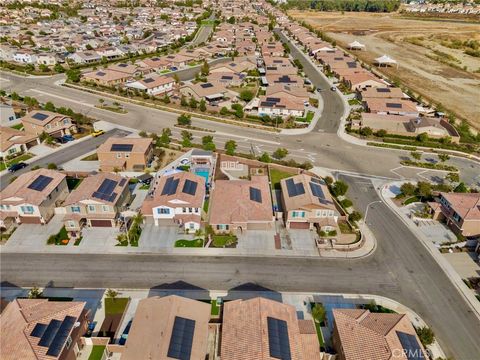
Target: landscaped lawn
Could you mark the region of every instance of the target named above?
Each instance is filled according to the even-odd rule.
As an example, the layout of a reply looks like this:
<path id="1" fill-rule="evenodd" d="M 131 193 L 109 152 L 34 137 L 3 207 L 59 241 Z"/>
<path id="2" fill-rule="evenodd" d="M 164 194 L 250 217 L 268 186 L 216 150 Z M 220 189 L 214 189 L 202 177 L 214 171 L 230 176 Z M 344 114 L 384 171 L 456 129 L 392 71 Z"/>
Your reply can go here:
<path id="1" fill-rule="evenodd" d="M 217 316 L 218 315 L 219 315 L 220 308 L 217 304 L 216 300 L 212 300 L 211 303 L 211 315 Z"/>
<path id="2" fill-rule="evenodd" d="M 11 160 L 6 161 L 6 165 L 5 167 L 5 162 L 3 161 L 0 162 L 0 171 L 1 171 L 15 164 L 29 159 L 33 157 L 33 155 L 28 153 L 19 156 Z"/>
<path id="3" fill-rule="evenodd" d="M 305 117 L 299 118 L 301 117 L 296 118 L 296 121 L 310 123 L 312 120 L 314 116 L 314 112 L 310 111 L 309 110 L 307 114 Z"/>
<path id="4" fill-rule="evenodd" d="M 346 234 L 350 234 L 354 233 L 353 229 L 352 228 L 346 221 L 342 220 L 341 220 L 337 222 L 341 233 Z"/>
<path id="5" fill-rule="evenodd" d="M 61 245 L 67 245 L 69 240 L 67 232 L 65 228 L 65 226 L 63 226 L 58 233 L 50 236 L 47 241 L 47 244 L 52 245 L 50 244 Z"/>
<path id="6" fill-rule="evenodd" d="M 21 130 L 23 128 L 23 124 L 21 123 L 19 123 L 19 124 L 11 126 L 11 128 L 18 130 Z"/>
<path id="7" fill-rule="evenodd" d="M 274 168 L 270 168 L 270 178 L 272 189 L 276 189 L 279 190 L 281 189 L 280 185 L 280 181 L 285 178 L 287 178 L 293 176 L 294 174 L 282 171 Z"/>
<path id="8" fill-rule="evenodd" d="M 237 237 L 233 235 L 214 235 L 212 236 L 213 240 L 212 241 L 213 247 L 221 248 L 226 247 L 231 247 L 232 245 L 236 245 L 237 241 Z"/>
<path id="9" fill-rule="evenodd" d="M 102 345 L 94 345 L 91 352 L 89 357 L 88 360 L 101 360 L 103 356 L 105 349 L 106 346 Z"/>
<path id="10" fill-rule="evenodd" d="M 417 196 L 413 196 L 407 199 L 403 202 L 403 205 L 407 205 L 415 202 L 419 202 L 420 200 Z"/>
<path id="11" fill-rule="evenodd" d="M 175 242 L 175 247 L 203 247 L 203 241 L 202 239 L 188 240 L 184 239 L 180 239 Z"/>
<path id="12" fill-rule="evenodd" d="M 91 154 L 81 159 L 81 161 L 98 161 L 98 157 L 97 153 L 92 153 L 94 154 Z"/>
<path id="13" fill-rule="evenodd" d="M 108 315 L 121 314 L 124 312 L 129 300 L 128 298 L 105 298 L 105 314 Z"/>
<path id="14" fill-rule="evenodd" d="M 209 204 L 209 199 L 205 199 L 203 207 L 203 209 L 207 214 L 208 210 Z"/>

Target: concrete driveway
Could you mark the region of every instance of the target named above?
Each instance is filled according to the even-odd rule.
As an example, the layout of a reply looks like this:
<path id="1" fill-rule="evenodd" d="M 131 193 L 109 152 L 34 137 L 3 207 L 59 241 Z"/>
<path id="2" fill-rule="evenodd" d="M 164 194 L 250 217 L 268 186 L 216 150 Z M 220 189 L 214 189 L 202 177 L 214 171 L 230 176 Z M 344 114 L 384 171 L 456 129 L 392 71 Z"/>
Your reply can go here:
<path id="1" fill-rule="evenodd" d="M 139 242 L 139 249 L 143 250 L 162 249 L 173 249 L 175 242 L 179 237 L 178 232 L 178 228 L 175 226 L 155 226 L 153 219 L 147 217 Z M 188 238 L 186 235 L 184 238 Z"/>
<path id="2" fill-rule="evenodd" d="M 273 230 L 248 230 L 243 232 L 243 234 L 237 234 L 238 238 L 238 243 L 237 248 L 251 250 L 253 254 L 258 250 L 275 250 L 275 243 L 274 239 L 275 231 Z"/>
<path id="3" fill-rule="evenodd" d="M 318 251 L 316 247 L 315 240 L 315 232 L 305 229 L 289 229 L 288 232 L 290 236 L 291 241 L 293 250 L 310 251 L 318 255 Z"/>
<path id="4" fill-rule="evenodd" d="M 63 215 L 55 215 L 46 225 L 34 224 L 22 224 L 21 223 L 4 246 L 9 250 L 29 250 L 40 251 L 43 249 L 47 250 L 47 241 L 48 237 L 59 232 L 63 225 L 62 218 L 63 220 Z"/>
<path id="5" fill-rule="evenodd" d="M 116 239 L 119 233 L 118 229 L 114 228 L 88 227 L 82 228 L 82 234 L 83 238 L 78 247 L 79 249 L 83 249 L 91 251 L 95 250 L 101 252 L 113 247 L 118 243 Z"/>

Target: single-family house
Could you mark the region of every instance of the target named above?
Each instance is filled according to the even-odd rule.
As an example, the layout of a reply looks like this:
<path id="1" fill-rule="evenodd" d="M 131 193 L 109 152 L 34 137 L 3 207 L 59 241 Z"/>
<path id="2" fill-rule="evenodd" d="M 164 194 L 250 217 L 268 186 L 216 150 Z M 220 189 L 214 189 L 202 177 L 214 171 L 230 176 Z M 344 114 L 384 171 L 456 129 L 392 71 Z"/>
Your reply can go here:
<path id="1" fill-rule="evenodd" d="M 71 237 L 76 237 L 84 226 L 91 227 L 116 227 L 119 223 L 119 216 L 131 199 L 131 195 L 128 185 L 128 179 L 113 173 L 106 173 L 105 172 L 90 175 L 82 180 L 78 187 L 72 191 L 66 199 L 63 205 L 65 209 L 64 223 L 67 231 Z"/>
<path id="2" fill-rule="evenodd" d="M 132 79 L 132 75 L 124 72 L 120 72 L 112 70 L 106 69 L 100 69 L 102 70 L 97 70 L 89 72 L 82 74 L 82 81 L 92 82 L 104 86 L 112 86 L 122 84 L 131 79 Z"/>
<path id="3" fill-rule="evenodd" d="M 75 63 L 80 64 L 85 64 L 96 63 L 101 61 L 101 57 L 97 52 L 93 51 L 89 51 L 81 52 L 78 51 L 74 53 L 67 56 L 67 58 Z"/>
<path id="4" fill-rule="evenodd" d="M 282 179 L 280 183 L 282 192 L 282 206 L 286 228 L 309 229 L 316 227 L 320 230 L 325 231 L 337 230 L 337 224 L 340 214 L 326 185 L 323 180 L 306 174 L 301 174 L 288 178 Z"/>
<path id="5" fill-rule="evenodd" d="M 174 88 L 175 81 L 172 77 L 166 76 L 148 76 L 142 79 L 133 82 L 129 82 L 125 84 L 125 88 L 136 89 L 144 92 L 149 95 L 156 96 L 168 94 L 172 92 Z"/>
<path id="6" fill-rule="evenodd" d="M 12 157 L 20 154 L 27 151 L 29 147 L 36 145 L 40 143 L 38 137 L 34 134 L 14 129 L 13 128 L 0 126 L 0 158 L 4 159 L 8 157 Z"/>
<path id="7" fill-rule="evenodd" d="M 414 102 L 409 100 L 399 99 L 377 98 L 369 98 L 362 101 L 367 111 L 371 113 L 375 113 L 383 115 L 393 115 L 412 116 L 419 117 L 419 112 Z"/>
<path id="8" fill-rule="evenodd" d="M 261 116 L 267 115 L 270 116 L 277 116 L 286 117 L 290 116 L 297 117 L 303 117 L 305 110 L 304 100 L 299 97 L 292 97 L 288 94 L 280 92 L 274 95 L 259 96 L 258 113 Z"/>
<path id="9" fill-rule="evenodd" d="M 71 118 L 61 114 L 43 110 L 33 110 L 25 115 L 21 119 L 25 132 L 37 135 L 41 134 L 44 132 L 54 137 L 60 137 L 66 135 L 70 135 L 76 132 L 76 127 Z"/>
<path id="10" fill-rule="evenodd" d="M 152 159 L 153 153 L 152 138 L 130 137 L 109 137 L 106 141 L 97 148 L 97 153 L 100 164 L 100 169 L 105 172 L 122 171 L 144 171 L 147 166 Z"/>
<path id="11" fill-rule="evenodd" d="M 220 83 L 206 82 L 207 83 L 186 84 L 180 88 L 180 93 L 188 97 L 192 97 L 198 101 L 204 99 L 210 103 L 224 99 L 225 95 L 229 92 L 225 85 Z"/>
<path id="12" fill-rule="evenodd" d="M 209 222 L 215 233 L 232 233 L 236 231 L 242 232 L 246 230 L 269 230 L 274 228 L 274 221 L 272 203 L 268 177 L 260 175 L 253 175 L 250 180 L 219 180 L 215 181 L 213 190 L 211 195 L 209 209 Z"/>
<path id="13" fill-rule="evenodd" d="M 405 99 L 406 97 L 401 89 L 396 87 L 368 87 L 363 89 L 357 93 L 360 100 L 365 100 L 371 98 L 377 98 L 400 99 Z"/>
<path id="14" fill-rule="evenodd" d="M 21 175 L 0 192 L 0 223 L 1 227 L 7 227 L 6 224 L 14 219 L 16 223 L 39 224 L 46 224 L 54 215 L 54 209 L 59 206 L 68 197 L 68 189 L 66 181 L 66 175 L 54 170 L 40 168 Z"/>
<path id="15" fill-rule="evenodd" d="M 200 229 L 203 205 L 206 191 L 205 178 L 189 172 L 178 171 L 171 174 L 166 174 L 155 180 L 153 190 L 144 200 L 141 211 L 144 216 L 152 217 L 156 226 L 163 225 L 177 225 L 181 226 L 187 231 L 194 231 Z"/>

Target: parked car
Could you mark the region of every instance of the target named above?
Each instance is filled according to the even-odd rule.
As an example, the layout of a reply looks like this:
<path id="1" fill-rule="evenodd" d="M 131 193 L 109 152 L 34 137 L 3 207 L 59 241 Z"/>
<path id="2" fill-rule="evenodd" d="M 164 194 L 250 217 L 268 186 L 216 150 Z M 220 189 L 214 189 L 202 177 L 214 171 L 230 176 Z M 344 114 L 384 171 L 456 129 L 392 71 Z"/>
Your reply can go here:
<path id="1" fill-rule="evenodd" d="M 312 83 L 309 79 L 304 79 L 304 84 L 309 85 L 313 84 Z"/>
<path id="2" fill-rule="evenodd" d="M 73 141 L 76 139 L 71 135 L 64 135 L 63 138 L 64 139 L 67 141 Z"/>
<path id="3" fill-rule="evenodd" d="M 55 138 L 55 141 L 61 144 L 64 144 L 68 142 L 69 141 L 62 137 L 58 137 L 60 138 Z"/>
<path id="4" fill-rule="evenodd" d="M 332 91 L 336 91 L 338 89 L 334 86 L 333 86 L 329 89 Z"/>
<path id="5" fill-rule="evenodd" d="M 8 171 L 12 173 L 24 168 L 28 166 L 28 164 L 24 162 L 21 162 L 14 164 L 9 167 L 8 170 Z"/>
<path id="6" fill-rule="evenodd" d="M 93 137 L 97 137 L 105 133 L 105 131 L 101 130 L 96 130 L 91 133 L 91 134 Z"/>
<path id="7" fill-rule="evenodd" d="M 316 91 L 319 92 L 324 91 L 320 88 L 317 88 Z"/>

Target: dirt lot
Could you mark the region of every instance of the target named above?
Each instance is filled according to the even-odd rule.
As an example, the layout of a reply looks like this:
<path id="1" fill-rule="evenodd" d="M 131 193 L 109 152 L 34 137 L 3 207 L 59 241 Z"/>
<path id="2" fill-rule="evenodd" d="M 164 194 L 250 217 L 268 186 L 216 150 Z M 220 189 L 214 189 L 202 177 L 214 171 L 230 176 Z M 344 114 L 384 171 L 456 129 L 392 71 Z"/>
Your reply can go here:
<path id="1" fill-rule="evenodd" d="M 398 61 L 399 69 L 394 68 L 382 69 L 381 71 L 392 78 L 397 78 L 408 87 L 434 103 L 439 103 L 473 125 L 476 129 L 480 129 L 480 58 L 464 54 L 465 48 L 452 49 L 448 44 L 455 40 L 473 40 L 480 41 L 480 24 L 447 20 L 431 21 L 401 18 L 399 14 L 357 13 L 342 13 L 309 12 L 292 11 L 288 13 L 299 20 L 304 20 L 324 32 L 337 41 L 338 45 L 343 47 L 355 39 L 366 45 L 366 51 L 356 51 L 357 57 L 371 64 L 376 57 L 386 54 Z"/>

